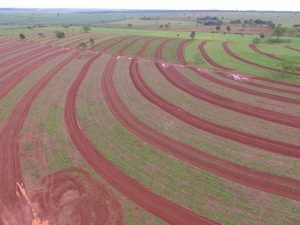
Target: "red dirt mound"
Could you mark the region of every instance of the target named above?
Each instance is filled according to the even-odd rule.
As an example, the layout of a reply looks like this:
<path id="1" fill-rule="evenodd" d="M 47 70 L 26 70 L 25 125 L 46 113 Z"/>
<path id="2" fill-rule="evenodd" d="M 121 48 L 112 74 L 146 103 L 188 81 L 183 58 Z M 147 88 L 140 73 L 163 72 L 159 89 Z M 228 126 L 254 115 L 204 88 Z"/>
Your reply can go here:
<path id="1" fill-rule="evenodd" d="M 43 179 L 44 187 L 39 190 L 36 190 L 29 196 L 23 186 L 18 184 L 19 188 L 17 192 L 19 200 L 17 204 L 12 207 L 5 207 L 0 204 L 0 224 L 7 225 L 84 225 L 88 224 L 99 225 L 117 225 L 122 224 L 122 219 L 121 206 L 111 192 L 105 187 L 94 180 L 85 170 L 78 168 L 71 168 L 49 175 Z"/>
<path id="2" fill-rule="evenodd" d="M 81 169 L 73 168 L 71 169 L 63 170 L 47 176 L 44 180 L 45 189 L 36 192 L 32 197 L 34 203 L 38 206 L 39 210 L 38 214 L 42 216 L 39 217 L 47 218 L 50 224 L 54 224 L 65 225 L 69 224 L 76 225 L 84 225 L 88 224 L 99 225 L 115 225 L 122 224 L 122 218 L 121 207 L 117 200 L 109 190 L 89 176 L 88 172 Z"/>

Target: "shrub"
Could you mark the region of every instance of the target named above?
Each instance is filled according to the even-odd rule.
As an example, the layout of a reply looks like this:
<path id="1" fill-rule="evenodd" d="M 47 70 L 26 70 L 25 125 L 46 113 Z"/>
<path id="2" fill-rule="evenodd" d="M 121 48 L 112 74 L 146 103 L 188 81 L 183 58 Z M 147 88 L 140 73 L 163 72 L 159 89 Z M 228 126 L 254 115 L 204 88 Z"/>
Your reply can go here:
<path id="1" fill-rule="evenodd" d="M 282 69 L 285 75 L 287 72 L 294 72 L 295 70 L 295 63 L 290 61 L 283 61 L 278 64 Z"/>
<path id="2" fill-rule="evenodd" d="M 85 42 L 81 42 L 79 46 L 81 49 L 85 49 L 87 45 Z"/>
<path id="3" fill-rule="evenodd" d="M 19 38 L 23 40 L 27 38 L 25 36 L 22 32 L 19 36 Z"/>
<path id="4" fill-rule="evenodd" d="M 88 26 L 84 26 L 80 29 L 85 33 L 87 33 L 91 31 L 91 28 Z"/>
<path id="5" fill-rule="evenodd" d="M 64 38 L 65 37 L 65 33 L 61 31 L 56 31 L 54 32 L 57 38 Z"/>
<path id="6" fill-rule="evenodd" d="M 255 44 L 257 44 L 261 43 L 261 39 L 260 38 L 256 38 L 251 41 Z"/>

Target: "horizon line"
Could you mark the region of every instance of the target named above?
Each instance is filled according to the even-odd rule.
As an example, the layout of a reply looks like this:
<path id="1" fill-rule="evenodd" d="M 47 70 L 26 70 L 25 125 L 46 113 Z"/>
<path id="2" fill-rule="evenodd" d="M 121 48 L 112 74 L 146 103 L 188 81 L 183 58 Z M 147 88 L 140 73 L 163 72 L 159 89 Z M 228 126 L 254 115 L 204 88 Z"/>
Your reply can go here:
<path id="1" fill-rule="evenodd" d="M 39 7 L 35 8 L 29 7 L 0 7 L 0 10 L 6 10 L 4 9 L 11 10 L 15 9 L 18 10 L 23 10 L 21 9 L 28 10 L 32 9 L 34 10 L 38 10 L 42 9 L 47 10 L 47 9 L 52 10 L 58 9 L 71 10 L 92 10 L 111 11 L 179 11 L 183 12 L 184 11 L 197 12 L 201 12 L 205 11 L 210 12 L 208 11 L 231 12 L 277 12 L 281 13 L 285 12 L 296 13 L 300 13 L 300 11 L 286 10 L 267 10 L 247 9 L 248 10 L 242 9 L 137 9 L 131 8 L 133 9 L 119 8 L 118 9 L 112 8 L 69 8 L 65 7 L 53 8 L 47 8 Z"/>

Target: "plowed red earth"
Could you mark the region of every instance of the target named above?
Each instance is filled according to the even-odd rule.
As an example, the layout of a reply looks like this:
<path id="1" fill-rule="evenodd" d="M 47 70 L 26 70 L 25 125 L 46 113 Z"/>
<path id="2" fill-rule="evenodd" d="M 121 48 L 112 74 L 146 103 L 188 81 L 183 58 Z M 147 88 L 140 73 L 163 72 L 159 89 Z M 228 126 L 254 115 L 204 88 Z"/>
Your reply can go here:
<path id="1" fill-rule="evenodd" d="M 273 152 L 293 157 L 300 158 L 300 150 L 299 146 L 294 146 L 279 142 L 236 131 L 235 130 L 220 126 L 204 120 L 191 114 L 183 109 L 169 103 L 154 93 L 146 85 L 139 73 L 135 73 L 134 76 L 133 81 L 139 91 L 150 101 L 159 107 L 176 117 L 196 127 L 221 136 L 227 138 L 246 144 L 264 149 Z M 172 66 L 158 62 L 155 63 L 158 68 L 167 79 L 177 87 L 197 97 L 215 104 L 228 107 L 232 110 L 236 103 L 229 99 L 218 96 L 221 100 L 217 102 L 216 98 L 208 100 L 207 96 L 203 95 L 203 90 L 196 86 L 190 81 L 185 78 L 179 73 Z M 236 110 L 244 113 L 243 111 L 250 106 L 242 104 L 245 106 L 237 106 Z M 266 119 L 273 112 L 262 112 L 260 118 Z M 256 109 L 249 109 L 247 114 L 252 115 L 258 112 Z M 290 120 L 290 115 L 282 115 L 286 122 Z M 163 45 L 159 45 L 158 50 L 157 56 L 162 54 L 158 53 L 162 51 Z M 227 105 L 226 101 L 232 102 Z M 279 117 L 274 117 L 276 121 Z M 296 119 L 297 122 L 300 119 Z"/>
<path id="2" fill-rule="evenodd" d="M 184 40 L 180 42 L 177 49 L 177 56 L 178 60 L 182 65 L 186 65 L 187 63 L 185 59 L 184 53 L 184 49 L 187 44 L 193 40 Z"/>
<path id="3" fill-rule="evenodd" d="M 130 38 L 130 36 L 125 36 L 121 38 L 115 38 L 116 40 L 112 42 L 112 43 L 105 47 L 99 50 L 103 51 L 101 52 L 106 51 L 115 45 L 126 40 Z M 101 42 L 99 45 L 96 45 L 91 48 L 91 50 L 95 50 L 98 46 L 102 44 Z"/>
<path id="4" fill-rule="evenodd" d="M 43 180 L 43 188 L 37 189 L 28 194 L 23 186 L 18 184 L 18 204 L 11 206 L 7 206 L 0 204 L 0 210 L 1 214 L 0 221 L 0 225 L 84 225 L 88 224 L 101 225 L 117 225 L 122 224 L 122 216 L 121 207 L 116 199 L 108 189 L 94 180 L 85 170 L 78 168 L 69 168 L 46 176 Z"/>
<path id="5" fill-rule="evenodd" d="M 230 70 L 230 68 L 226 67 L 223 66 L 218 64 L 209 56 L 204 48 L 205 44 L 206 46 L 207 41 L 202 41 L 199 45 L 199 50 L 201 54 L 208 63 L 214 67 L 222 70 Z"/>
<path id="6" fill-rule="evenodd" d="M 228 42 L 224 42 L 222 45 L 227 54 L 233 58 L 234 58 L 240 61 L 253 66 L 264 69 L 271 71 L 278 72 L 283 72 L 282 70 L 269 67 L 255 63 L 251 61 L 245 59 L 237 55 L 229 48 L 229 44 Z M 295 75 L 300 76 L 300 74 L 299 73 L 291 72 L 285 72 L 286 73 L 293 75 Z"/>
<path id="7" fill-rule="evenodd" d="M 38 213 L 48 220 L 50 224 L 65 225 L 85 225 L 89 224 L 102 225 L 118 225 L 122 224 L 122 216 L 121 207 L 117 200 L 108 189 L 98 183 L 92 178 L 91 178 L 87 172 L 82 169 L 74 168 L 73 168 L 60 171 L 45 177 L 43 182 L 45 187 L 43 189 L 34 191 L 31 198 L 33 203 L 38 205 Z"/>
<path id="8" fill-rule="evenodd" d="M 21 51 L 35 48 L 41 45 L 35 44 L 37 45 L 34 45 L 27 43 L 23 45 L 18 47 L 18 48 L 15 49 L 1 54 L 0 59 L 4 59 L 5 58 L 13 55 L 17 53 L 17 52 L 21 52 Z"/>
<path id="9" fill-rule="evenodd" d="M 300 52 L 300 49 L 295 48 L 290 46 L 285 46 L 286 48 L 294 51 Z"/>
<path id="10" fill-rule="evenodd" d="M 42 58 L 36 60 L 24 68 L 17 71 L 8 77 L 0 83 L 1 87 L 0 92 L 0 99 L 1 99 L 7 95 L 11 89 L 15 87 L 24 77 L 30 73 L 44 64 L 50 61 L 59 56 L 63 53 L 67 53 L 66 52 L 65 50 L 61 50 L 46 56 Z"/>
<path id="11" fill-rule="evenodd" d="M 23 57 L 22 58 L 22 59 L 18 61 L 12 61 L 15 59 L 11 59 L 2 63 L 1 67 L 4 68 L 7 66 L 12 65 L 0 72 L 0 77 L 4 77 L 8 74 L 16 70 L 17 69 L 22 68 L 25 64 L 25 66 L 31 62 L 32 60 L 36 59 L 41 56 L 42 56 L 46 53 L 48 54 L 54 51 L 55 50 L 54 48 L 50 49 L 46 48 L 44 49 L 39 49 L 37 50 L 39 51 L 31 53 L 34 55 L 27 55 Z"/>
<path id="12" fill-rule="evenodd" d="M 252 116 L 263 119 L 293 127 L 300 128 L 300 118 L 296 116 L 288 115 L 250 105 L 237 101 L 215 94 L 194 84 L 189 80 L 182 75 L 179 71 L 175 69 L 172 65 L 164 64 L 165 66 L 158 62 L 156 62 L 156 65 L 166 79 L 178 88 L 184 91 L 197 98 L 225 108 Z M 196 70 L 197 74 L 201 76 L 209 77 L 209 75 L 206 71 L 202 70 Z M 295 100 L 296 104 L 300 101 Z"/>
<path id="13" fill-rule="evenodd" d="M 21 63 L 26 63 L 27 60 L 30 60 L 35 58 L 39 56 L 39 53 L 43 52 L 44 50 L 48 50 L 52 47 L 48 46 L 42 46 L 44 47 L 40 47 L 32 51 L 27 52 L 18 56 L 1 63 L 0 62 L 0 67 L 3 68 L 3 67 L 13 65 L 18 62 Z M 19 64 L 15 66 L 16 67 L 18 67 Z"/>
<path id="14" fill-rule="evenodd" d="M 260 148 L 272 152 L 296 158 L 300 158 L 300 147 L 275 141 L 242 132 L 215 124 L 198 117 L 171 103 L 165 100 L 153 92 L 146 84 L 143 80 L 139 73 L 134 73 L 133 81 L 136 87 L 143 96 L 155 105 L 179 119 L 195 127 L 220 136 L 252 146 Z M 168 67 L 165 63 L 164 66 Z M 160 49 L 163 45 L 159 47 Z"/>
<path id="15" fill-rule="evenodd" d="M 112 74 L 106 73 L 105 78 L 107 81 L 110 88 L 105 88 L 102 81 L 102 89 L 104 90 L 107 103 L 114 116 L 130 131 L 147 142 L 162 150 L 191 164 L 200 168 L 205 169 L 217 175 L 234 181 L 243 184 L 269 192 L 279 194 L 283 194 L 284 196 L 298 199 L 300 191 L 299 186 L 300 185 L 299 181 L 289 179 L 264 173 L 234 164 L 207 154 L 198 149 L 193 148 L 168 137 L 154 130 L 137 119 L 133 116 L 122 102 L 118 95 L 113 83 Z M 130 73 L 133 81 L 139 72 L 138 67 L 139 58 L 135 58 L 130 65 Z M 286 189 L 287 184 L 293 185 Z M 143 50 L 141 50 L 138 55 L 142 54 Z M 145 47 L 148 43 L 145 43 L 144 49 Z M 294 190 L 298 190 L 295 193 Z"/>
<path id="16" fill-rule="evenodd" d="M 256 92 L 258 91 L 253 92 L 252 90 L 247 88 L 248 89 L 243 88 L 238 85 L 235 85 L 233 86 L 229 84 L 228 88 L 229 87 L 234 87 L 234 89 L 238 90 L 242 88 L 247 94 L 247 92 L 249 93 L 264 97 L 265 97 L 269 96 L 272 100 L 273 99 L 280 101 L 293 103 L 294 100 L 288 99 L 290 98 L 285 98 L 281 96 L 277 95 L 272 95 L 267 93 L 261 92 Z M 251 79 L 244 82 L 247 84 L 257 87 L 270 90 L 284 92 L 290 94 L 299 95 L 300 93 L 300 91 L 289 90 L 275 87 L 269 86 L 262 84 L 256 83 L 251 81 Z M 232 74 L 225 72 L 217 71 L 217 75 L 218 74 L 223 77 L 231 79 L 233 79 L 233 78 Z M 226 82 L 223 82 L 221 81 L 223 85 L 228 85 Z M 218 79 L 215 79 L 219 81 L 216 82 L 220 82 Z M 297 102 L 294 103 L 298 104 Z"/>
<path id="17" fill-rule="evenodd" d="M 267 56 L 267 57 L 281 61 L 285 60 L 284 59 L 277 56 L 273 54 L 266 53 L 257 48 L 258 47 L 254 44 L 253 43 L 249 44 L 249 47 L 254 51 L 260 54 Z"/>
<path id="18" fill-rule="evenodd" d="M 60 225 L 75 224 L 73 225 L 100 224 L 117 225 L 122 224 L 122 212 L 121 207 L 114 195 L 108 189 L 91 178 L 87 172 L 79 168 L 72 168 L 57 172 L 48 176 L 43 180 L 44 187 L 29 194 L 33 205 L 26 203 L 27 199 L 22 199 L 17 193 L 17 184 L 22 184 L 23 180 L 19 157 L 18 139 L 25 119 L 31 106 L 44 87 L 70 62 L 77 57 L 87 56 L 87 60 L 67 92 L 64 111 L 64 119 L 68 134 L 83 157 L 100 176 L 118 191 L 136 204 L 170 224 L 182 225 L 217 224 L 213 221 L 195 213 L 155 193 L 143 186 L 116 167 L 94 146 L 81 128 L 76 115 L 76 96 L 80 86 L 88 72 L 90 67 L 100 55 L 85 51 L 72 51 L 67 49 L 33 45 L 37 48 L 21 54 L 12 59 L 8 59 L 0 63 L 0 67 L 8 67 L 2 73 L 4 78 L 0 83 L 0 99 L 4 97 L 24 78 L 33 71 L 46 63 L 59 57 L 64 58 L 35 83 L 17 103 L 7 118 L 0 131 L 0 214 L 4 211 L 13 214 L 18 214 L 12 224 L 26 225 L 31 223 L 36 211 L 38 216 L 46 220 L 51 224 Z M 132 133 L 155 147 L 192 165 L 234 182 L 291 199 L 300 200 L 300 181 L 262 172 L 232 163 L 214 156 L 170 138 L 144 124 L 131 114 L 118 95 L 113 82 L 113 76 L 117 60 L 124 51 L 131 45 L 143 38 L 136 37 L 111 57 L 104 70 L 101 82 L 101 88 L 105 101 L 115 118 Z M 151 90 L 143 80 L 139 70 L 140 57 L 151 41 L 158 38 L 149 38 L 131 62 L 130 69 L 130 76 L 134 85 L 144 97 L 165 111 L 185 122 L 200 129 L 243 143 L 273 152 L 300 159 L 300 151 L 299 147 L 239 132 L 201 119 L 166 101 Z M 176 86 L 190 94 L 215 104 L 245 113 L 255 113 L 261 117 L 270 114 L 265 119 L 272 117 L 278 122 L 288 121 L 285 117 L 269 112 L 261 111 L 244 105 L 240 105 L 229 99 L 219 99 L 220 96 L 213 96 L 206 90 L 201 89 L 185 78 L 171 65 L 156 60 L 157 66 L 165 77 Z M 3 46 L 0 40 L 0 52 L 11 54 L 10 52 L 28 44 L 3 41 Z M 182 64 L 186 64 L 183 53 L 184 46 L 191 40 L 185 40 L 179 44 L 177 51 L 178 59 Z M 126 36 L 118 39 L 102 50 L 105 51 L 122 41 L 133 37 Z M 168 39 L 160 44 L 156 57 L 162 59 L 162 47 L 173 39 Z M 262 95 L 267 98 L 275 97 L 258 91 L 251 94 Z M 290 122 L 297 125 L 298 121 L 289 116 Z M 285 101 L 291 101 L 286 98 L 278 96 L 278 100 Z M 201 73 L 198 68 L 190 67 L 194 72 Z M 246 92 L 250 90 L 240 89 L 236 85 L 231 87 Z M 206 58 L 212 61 L 206 53 Z M 208 80 L 209 74 L 204 75 Z M 203 45 L 202 50 L 206 52 Z"/>
<path id="19" fill-rule="evenodd" d="M 141 39 L 145 39 L 145 37 L 140 37 L 136 38 L 132 41 L 127 44 L 120 49 L 118 51 L 121 56 L 125 50 L 130 46 L 137 42 L 138 41 L 143 40 Z"/>
<path id="20" fill-rule="evenodd" d="M 1 162 L 0 179 L 1 183 L 0 188 L 0 198 L 4 204 L 9 205 L 14 205 L 18 200 L 15 192 L 17 183 L 22 183 L 23 179 L 18 156 L 19 150 L 18 141 L 18 136 L 31 105 L 40 92 L 47 84 L 51 79 L 54 76 L 69 62 L 78 55 L 78 53 L 74 53 L 57 65 L 42 77 L 22 98 L 16 105 L 10 113 L 6 122 L 1 130 L 0 137 L 0 156 Z M 58 54 L 63 54 L 63 51 Z"/>
<path id="21" fill-rule="evenodd" d="M 18 49 L 19 47 L 23 46 L 23 43 L 18 43 L 12 42 L 14 43 L 7 44 L 9 45 L 4 48 L 0 50 L 0 54 L 6 53 L 11 51 L 14 50 Z"/>
<path id="22" fill-rule="evenodd" d="M 82 131 L 76 117 L 76 94 L 80 85 L 88 71 L 89 67 L 96 58 L 96 56 L 86 63 L 75 81 L 72 85 L 68 92 L 65 107 L 65 122 L 70 136 L 73 141 L 82 155 L 86 160 L 94 169 L 100 175 L 114 187 L 131 200 L 150 212 L 171 224 L 185 225 L 202 224 L 216 224 L 216 223 L 200 216 L 152 192 L 139 184 L 134 180 L 120 171 L 103 156 L 92 144 Z M 113 56 L 109 61 L 104 71 L 104 75 L 113 74 L 117 57 Z M 102 81 L 102 86 L 106 89 L 110 89 L 105 78 Z M 104 90 L 104 95 L 108 91 Z"/>
<path id="23" fill-rule="evenodd" d="M 113 114 L 128 130 L 152 145 L 174 156 L 200 168 L 205 169 L 215 174 L 242 184 L 263 190 L 271 193 L 282 194 L 286 197 L 297 198 L 299 197 L 300 190 L 295 192 L 290 190 L 299 189 L 300 182 L 268 174 L 263 173 L 222 160 L 205 153 L 198 149 L 193 148 L 168 137 L 154 130 L 135 118 L 121 101 L 113 84 L 112 75 L 107 73 L 106 78 L 110 88 L 106 88 L 102 87 L 106 94 L 106 100 Z M 131 64 L 130 69 L 131 76 L 133 77 L 134 73 L 138 73 L 138 59 L 134 59 Z M 292 185 L 291 187 L 286 187 L 287 184 Z"/>
<path id="24" fill-rule="evenodd" d="M 253 75 L 249 76 L 245 75 L 250 78 L 248 80 L 244 80 L 243 82 L 250 85 L 267 89 L 272 90 L 274 90 L 288 93 L 293 94 L 300 94 L 300 92 L 295 91 L 282 88 L 280 88 L 272 86 L 272 84 L 278 84 L 284 86 L 282 87 L 286 86 L 286 88 L 291 87 L 296 88 L 300 88 L 299 84 L 288 83 L 274 80 L 269 80 L 271 79 L 255 76 Z M 216 68 L 223 70 L 220 74 L 225 75 L 223 74 L 227 74 L 226 78 L 228 78 L 234 80 L 234 78 L 231 74 L 231 73 L 235 73 L 232 69 L 228 68 L 216 63 L 213 59 L 209 56 L 204 47 L 207 43 L 209 41 L 204 41 L 200 43 L 199 48 L 201 54 L 206 61 L 211 65 Z M 255 81 L 264 81 L 270 83 L 270 85 L 266 85 L 254 82 Z M 227 72 L 223 71 L 225 70 L 229 72 Z"/>

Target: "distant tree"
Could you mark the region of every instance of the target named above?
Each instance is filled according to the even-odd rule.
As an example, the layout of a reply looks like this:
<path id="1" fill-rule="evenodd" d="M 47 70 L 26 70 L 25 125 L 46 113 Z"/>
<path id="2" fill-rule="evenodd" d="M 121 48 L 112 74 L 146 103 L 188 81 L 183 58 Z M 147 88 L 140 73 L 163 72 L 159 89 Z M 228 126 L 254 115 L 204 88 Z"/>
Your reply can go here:
<path id="1" fill-rule="evenodd" d="M 170 24 L 166 24 L 163 26 L 167 29 L 170 28 Z"/>
<path id="2" fill-rule="evenodd" d="M 178 32 L 176 36 L 178 37 L 176 38 L 179 38 L 180 34 Z"/>
<path id="3" fill-rule="evenodd" d="M 295 36 L 296 32 L 294 29 L 287 29 L 287 32 L 288 36 Z"/>
<path id="4" fill-rule="evenodd" d="M 257 44 L 261 43 L 261 39 L 257 38 L 256 38 L 251 41 L 255 44 Z"/>
<path id="5" fill-rule="evenodd" d="M 89 41 L 93 46 L 94 43 L 94 39 L 92 38 L 90 38 Z"/>
<path id="6" fill-rule="evenodd" d="M 228 33 L 230 33 L 231 29 L 231 27 L 229 26 L 226 27 Z"/>
<path id="7" fill-rule="evenodd" d="M 287 28 L 281 26 L 283 25 L 280 24 L 276 26 L 274 31 L 273 34 L 275 37 L 276 35 L 278 39 L 282 36 L 287 32 Z"/>
<path id="8" fill-rule="evenodd" d="M 245 30 L 246 26 L 246 24 L 244 22 L 242 26 L 243 32 Z"/>
<path id="9" fill-rule="evenodd" d="M 233 24 L 241 24 L 243 22 L 239 19 L 235 20 L 232 20 L 228 23 Z"/>
<path id="10" fill-rule="evenodd" d="M 22 32 L 20 35 L 19 33 L 19 38 L 23 40 L 27 38 L 25 36 Z"/>
<path id="11" fill-rule="evenodd" d="M 190 38 L 194 39 L 196 35 L 196 32 L 194 31 L 192 31 L 190 35 Z"/>
<path id="12" fill-rule="evenodd" d="M 264 25 L 268 23 L 268 22 L 260 19 L 256 19 L 255 21 L 254 19 L 254 23 L 258 25 Z"/>
<path id="13" fill-rule="evenodd" d="M 62 25 L 63 28 L 68 29 L 70 26 L 71 25 Z"/>
<path id="14" fill-rule="evenodd" d="M 79 46 L 81 49 L 85 49 L 87 46 L 86 42 L 81 42 L 79 45 Z"/>
<path id="15" fill-rule="evenodd" d="M 126 25 L 130 28 L 132 28 L 133 25 L 132 24 L 128 24 Z"/>
<path id="16" fill-rule="evenodd" d="M 159 28 L 162 29 L 163 29 L 163 25 L 160 25 Z"/>
<path id="17" fill-rule="evenodd" d="M 274 21 L 267 21 L 267 24 L 269 28 L 274 29 L 275 29 L 276 26 L 275 25 L 273 22 Z"/>
<path id="18" fill-rule="evenodd" d="M 222 26 L 218 25 L 215 27 L 217 33 L 220 31 L 221 27 Z"/>
<path id="19" fill-rule="evenodd" d="M 87 26 L 84 26 L 80 29 L 85 33 L 87 33 L 91 31 L 91 27 Z"/>
<path id="20" fill-rule="evenodd" d="M 46 36 L 42 33 L 38 33 L 38 34 L 40 37 L 44 37 Z"/>
<path id="21" fill-rule="evenodd" d="M 56 31 L 54 32 L 57 38 L 64 38 L 65 37 L 65 33 L 61 31 Z"/>
<path id="22" fill-rule="evenodd" d="M 265 38 L 265 34 L 263 33 L 261 33 L 259 34 L 261 39 Z"/>

